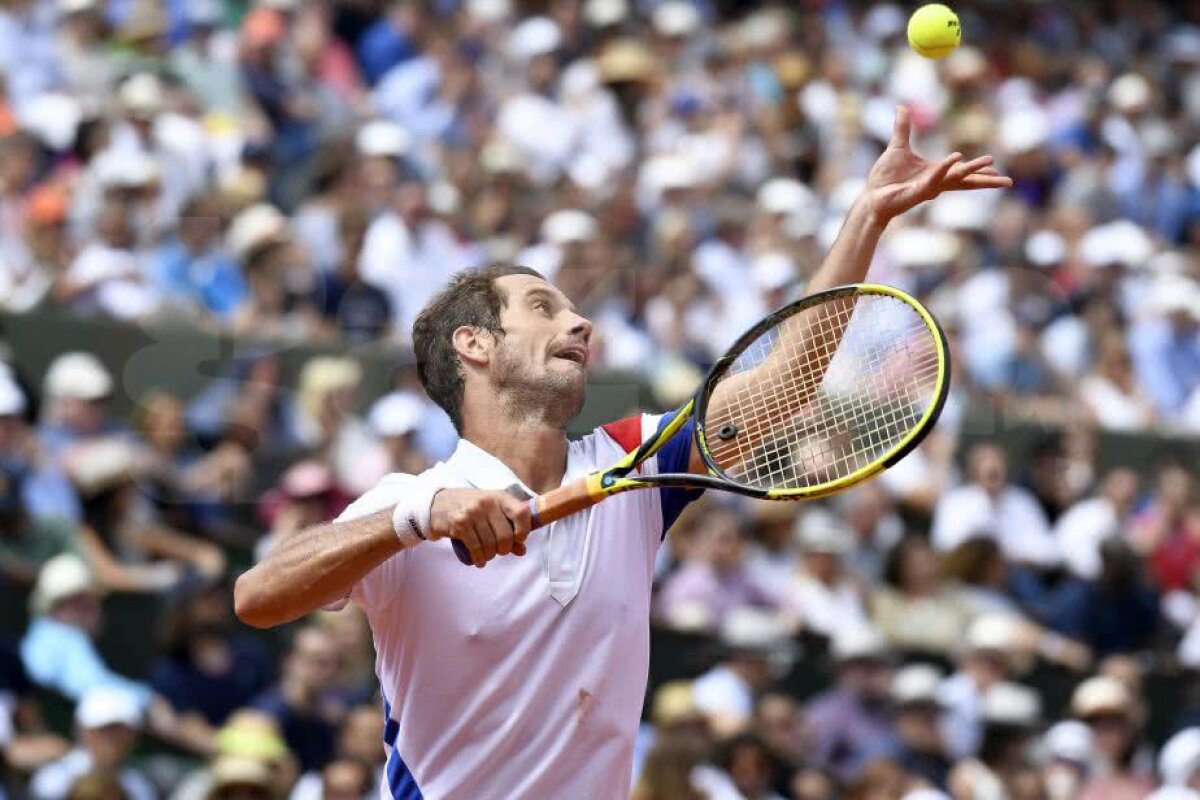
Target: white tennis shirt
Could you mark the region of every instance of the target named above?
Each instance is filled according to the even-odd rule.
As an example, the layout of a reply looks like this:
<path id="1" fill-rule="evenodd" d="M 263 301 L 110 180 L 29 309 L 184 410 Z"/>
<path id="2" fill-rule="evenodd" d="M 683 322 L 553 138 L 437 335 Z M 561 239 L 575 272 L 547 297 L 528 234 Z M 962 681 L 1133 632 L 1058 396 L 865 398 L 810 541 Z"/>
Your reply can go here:
<path id="1" fill-rule="evenodd" d="M 525 557 L 497 557 L 482 570 L 459 563 L 448 540 L 427 542 L 399 553 L 361 579 L 350 598 L 366 611 L 374 638 L 377 674 L 385 697 L 387 770 L 379 792 L 382 798 L 465 799 L 628 798 L 632 751 L 648 677 L 650 604 L 653 564 L 662 536 L 694 494 L 673 488 L 627 492 L 530 534 Z M 425 486 L 502 490 L 515 483 L 529 491 L 503 462 L 463 439 L 451 457 L 418 476 L 391 474 L 349 507 L 339 519 L 351 519 L 393 506 L 420 480 Z M 570 444 L 564 483 L 611 465 L 668 419 L 643 414 L 607 425 Z M 691 443 L 690 429 L 640 466 L 642 474 L 686 471 Z"/>

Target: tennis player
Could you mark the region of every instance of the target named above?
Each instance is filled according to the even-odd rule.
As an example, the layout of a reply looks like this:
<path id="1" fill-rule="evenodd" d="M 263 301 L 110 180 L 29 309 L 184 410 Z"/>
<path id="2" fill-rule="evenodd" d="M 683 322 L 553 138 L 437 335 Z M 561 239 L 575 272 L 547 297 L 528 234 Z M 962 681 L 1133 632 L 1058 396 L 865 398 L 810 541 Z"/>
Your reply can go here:
<path id="1" fill-rule="evenodd" d="M 604 425 L 578 441 L 568 441 L 564 429 L 584 404 L 586 359 L 592 327 L 563 293 L 528 268 L 498 266 L 460 275 L 420 313 L 412 337 L 424 389 L 451 417 L 462 438 L 452 457 L 419 475 L 391 474 L 351 505 L 337 521 L 307 529 L 281 545 L 237 581 L 234 598 L 240 619 L 259 628 L 277 625 L 347 598 L 364 609 L 372 628 L 386 715 L 387 770 L 380 797 L 470 799 L 627 798 L 631 783 L 631 755 L 648 674 L 652 568 L 661 539 L 694 494 L 676 488 L 624 493 L 529 536 L 528 506 L 506 490 L 513 486 L 533 496 L 613 463 L 669 419 L 645 414 Z M 890 141 L 808 291 L 862 280 L 887 221 L 944 191 L 1010 187 L 987 156 L 964 162 L 958 153 L 932 164 L 911 151 L 908 112 L 900 108 Z M 704 471 L 689 435 L 680 435 L 640 467 L 644 471 Z M 464 542 L 479 569 L 463 566 L 452 552 L 451 537 Z"/>

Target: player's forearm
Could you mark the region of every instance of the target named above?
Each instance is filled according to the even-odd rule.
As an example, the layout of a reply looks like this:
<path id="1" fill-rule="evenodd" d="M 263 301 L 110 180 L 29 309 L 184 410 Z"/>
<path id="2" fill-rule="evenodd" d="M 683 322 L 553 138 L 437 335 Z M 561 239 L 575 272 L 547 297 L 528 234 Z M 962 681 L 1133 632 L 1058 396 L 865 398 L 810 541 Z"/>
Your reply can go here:
<path id="1" fill-rule="evenodd" d="M 806 289 L 806 294 L 813 294 L 836 286 L 864 281 L 879 241 L 887 223 L 872 213 L 863 195 L 854 204 L 846 218 L 834 243 Z"/>
<path id="2" fill-rule="evenodd" d="M 234 590 L 235 609 L 238 617 L 248 625 L 263 628 L 286 623 L 348 595 L 355 584 L 377 566 L 402 549 L 403 544 L 394 531 L 390 508 L 357 519 L 316 526 L 300 532 L 282 542 L 261 562 L 239 577 Z"/>

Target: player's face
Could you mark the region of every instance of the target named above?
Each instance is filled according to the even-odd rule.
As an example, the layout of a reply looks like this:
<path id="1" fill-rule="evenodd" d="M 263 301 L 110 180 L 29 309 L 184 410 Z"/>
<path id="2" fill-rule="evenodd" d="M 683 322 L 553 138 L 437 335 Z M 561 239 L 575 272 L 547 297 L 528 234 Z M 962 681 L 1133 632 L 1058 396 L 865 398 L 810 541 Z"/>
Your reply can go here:
<path id="1" fill-rule="evenodd" d="M 534 276 L 514 275 L 497 279 L 497 288 L 506 294 L 507 304 L 499 317 L 504 334 L 497 338 L 491 373 L 496 385 L 533 409 L 553 408 L 564 423 L 578 413 L 583 403 L 592 324 L 578 313 L 565 295 L 550 283 Z"/>

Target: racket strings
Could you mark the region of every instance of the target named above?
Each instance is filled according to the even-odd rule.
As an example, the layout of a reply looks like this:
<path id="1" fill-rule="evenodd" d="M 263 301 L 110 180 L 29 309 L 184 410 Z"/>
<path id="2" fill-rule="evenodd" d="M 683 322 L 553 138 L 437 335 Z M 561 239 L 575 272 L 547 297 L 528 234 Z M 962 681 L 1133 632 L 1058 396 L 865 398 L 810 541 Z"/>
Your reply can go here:
<path id="1" fill-rule="evenodd" d="M 840 296 L 801 310 L 761 335 L 737 356 L 712 390 L 723 394 L 704 423 L 709 452 L 722 471 L 737 482 L 762 489 L 800 489 L 822 484 L 851 474 L 875 462 L 898 447 L 934 401 L 940 366 L 933 335 L 922 317 L 904 301 L 882 294 Z"/>

